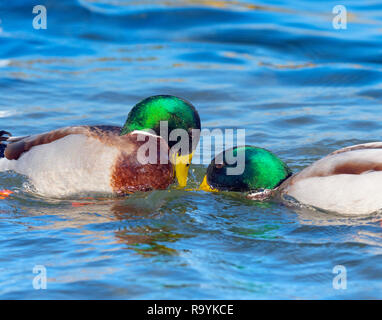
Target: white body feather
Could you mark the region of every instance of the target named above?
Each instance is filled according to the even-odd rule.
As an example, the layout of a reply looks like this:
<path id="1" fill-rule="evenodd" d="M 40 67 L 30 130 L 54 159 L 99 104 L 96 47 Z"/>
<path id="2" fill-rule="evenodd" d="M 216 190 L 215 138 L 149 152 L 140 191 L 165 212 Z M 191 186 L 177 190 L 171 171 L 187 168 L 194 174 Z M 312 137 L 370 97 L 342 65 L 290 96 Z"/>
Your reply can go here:
<path id="1" fill-rule="evenodd" d="M 378 210 L 382 209 L 382 171 L 366 171 L 360 174 L 330 174 L 336 166 L 346 163 L 350 163 L 356 165 L 360 163 L 382 163 L 382 149 L 368 149 L 350 150 L 351 146 L 348 151 L 340 153 L 338 151 L 314 163 L 300 172 L 288 182 L 283 192 L 291 196 L 300 202 L 305 204 L 326 210 L 349 215 L 359 215 L 370 214 Z"/>
<path id="2" fill-rule="evenodd" d="M 112 193 L 111 180 L 111 175 L 113 166 L 120 151 L 115 147 L 106 145 L 96 139 L 79 134 L 64 137 L 51 143 L 37 146 L 25 153 L 17 160 L 0 159 L 0 171 L 12 170 L 29 178 L 37 193 L 45 196 L 58 197 L 62 197 L 83 192 Z"/>

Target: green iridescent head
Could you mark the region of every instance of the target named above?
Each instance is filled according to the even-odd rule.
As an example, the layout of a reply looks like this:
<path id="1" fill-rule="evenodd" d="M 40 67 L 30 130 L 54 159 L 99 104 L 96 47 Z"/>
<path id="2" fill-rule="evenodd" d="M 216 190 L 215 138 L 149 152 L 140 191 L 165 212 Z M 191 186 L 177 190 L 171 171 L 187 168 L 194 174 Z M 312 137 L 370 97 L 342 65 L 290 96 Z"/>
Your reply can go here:
<path id="1" fill-rule="evenodd" d="M 291 171 L 287 165 L 274 154 L 265 149 L 251 146 L 239 146 L 225 151 L 219 155 L 212 161 L 207 170 L 207 176 L 203 182 L 204 188 L 201 186 L 202 189 L 211 189 L 205 191 L 213 191 L 212 189 L 224 191 L 237 191 L 241 192 L 254 191 L 264 189 L 274 189 L 279 185 L 287 178 L 291 175 Z M 237 163 L 233 163 L 232 159 L 240 157 L 244 157 L 242 162 L 245 166 L 241 174 L 236 175 L 231 173 L 232 169 L 241 163 L 237 159 Z"/>
<path id="2" fill-rule="evenodd" d="M 136 130 L 141 131 L 153 130 L 155 134 L 164 138 L 171 150 L 171 158 L 173 162 L 176 177 L 180 187 L 186 187 L 189 168 L 194 152 L 199 141 L 200 135 L 201 124 L 199 115 L 194 106 L 190 103 L 180 98 L 169 95 L 157 95 L 145 99 L 134 106 L 130 112 L 127 120 L 121 132 L 121 135 L 126 135 Z M 181 131 L 184 135 L 177 135 Z"/>
<path id="3" fill-rule="evenodd" d="M 183 129 L 188 133 L 190 140 L 189 144 L 190 148 L 189 153 L 193 152 L 191 143 L 192 135 L 192 129 L 196 129 L 200 130 L 201 124 L 199 115 L 194 106 L 189 102 L 177 97 L 169 95 L 157 95 L 145 99 L 134 106 L 130 112 L 127 120 L 121 132 L 121 136 L 127 134 L 135 130 L 153 130 L 158 136 L 161 135 L 160 124 L 162 122 L 167 122 L 168 128 L 168 135 L 175 129 Z M 177 143 L 180 138 L 175 141 L 167 141 L 170 148 Z M 199 139 L 199 134 L 194 142 L 194 149 Z M 163 137 L 163 131 L 161 136 L 167 140 L 169 136 Z"/>

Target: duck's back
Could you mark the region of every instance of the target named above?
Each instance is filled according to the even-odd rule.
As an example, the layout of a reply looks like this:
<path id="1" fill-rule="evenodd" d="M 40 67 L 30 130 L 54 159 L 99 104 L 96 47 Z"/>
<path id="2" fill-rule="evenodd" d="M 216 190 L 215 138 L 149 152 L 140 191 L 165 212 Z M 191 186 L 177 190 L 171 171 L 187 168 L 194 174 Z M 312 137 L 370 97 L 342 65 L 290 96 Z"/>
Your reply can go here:
<path id="1" fill-rule="evenodd" d="M 295 175 L 283 183 L 280 187 L 281 193 L 291 196 L 300 202 L 308 205 L 329 211 L 345 214 L 355 215 L 368 214 L 372 213 L 382 208 L 382 196 L 379 191 L 382 190 L 382 142 L 371 143 L 353 146 L 338 150 L 319 160 Z"/>

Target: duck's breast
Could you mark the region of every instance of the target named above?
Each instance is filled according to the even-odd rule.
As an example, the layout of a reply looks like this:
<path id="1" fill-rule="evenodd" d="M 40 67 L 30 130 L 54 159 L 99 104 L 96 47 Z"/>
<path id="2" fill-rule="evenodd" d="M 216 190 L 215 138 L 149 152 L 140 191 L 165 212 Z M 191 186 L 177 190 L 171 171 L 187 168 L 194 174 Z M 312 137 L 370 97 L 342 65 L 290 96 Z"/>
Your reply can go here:
<path id="1" fill-rule="evenodd" d="M 112 171 L 112 177 L 111 182 L 114 193 L 128 193 L 140 191 L 145 191 L 165 189 L 173 183 L 174 175 L 174 170 L 169 158 L 169 149 L 165 140 L 159 136 L 154 135 L 146 132 L 135 131 L 120 138 L 125 141 L 121 145 L 126 143 L 131 147 L 129 153 L 122 151 L 119 155 Z"/>

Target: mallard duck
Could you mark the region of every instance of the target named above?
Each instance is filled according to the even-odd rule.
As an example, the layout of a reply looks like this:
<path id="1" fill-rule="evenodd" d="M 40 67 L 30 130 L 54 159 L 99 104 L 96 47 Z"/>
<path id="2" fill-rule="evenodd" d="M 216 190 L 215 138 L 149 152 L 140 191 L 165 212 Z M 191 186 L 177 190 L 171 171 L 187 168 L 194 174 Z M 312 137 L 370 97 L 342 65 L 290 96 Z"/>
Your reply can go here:
<path id="1" fill-rule="evenodd" d="M 374 142 L 370 143 L 355 145 L 338 150 L 315 162 L 300 172 L 293 175 L 287 165 L 272 153 L 264 149 L 248 146 L 234 148 L 234 156 L 244 156 L 245 162 L 244 171 L 238 175 L 228 175 L 226 169 L 235 165 L 227 165 L 226 161 L 227 151 L 224 152 L 224 163 L 216 164 L 214 159 L 208 168 L 207 173 L 200 188 L 206 191 L 218 191 L 222 190 L 248 192 L 248 199 L 261 200 L 266 199 L 272 196 L 280 196 L 282 200 L 293 199 L 304 205 L 330 212 L 348 215 L 363 215 L 370 214 L 382 209 L 382 198 L 379 194 L 379 189 L 382 185 L 382 142 Z"/>
<path id="2" fill-rule="evenodd" d="M 159 95 L 150 97 L 136 104 L 129 113 L 126 123 L 123 127 L 109 126 L 74 126 L 62 128 L 45 133 L 23 137 L 4 137 L 11 134 L 5 131 L 1 132 L 0 142 L 7 142 L 2 144 L 4 158 L 0 159 L 0 171 L 12 170 L 28 177 L 35 190 L 40 194 L 50 196 L 64 196 L 80 193 L 116 193 L 121 194 L 167 188 L 173 181 L 175 175 L 180 186 L 184 187 L 187 182 L 188 169 L 195 148 L 199 140 L 200 128 L 200 119 L 197 111 L 190 103 L 177 97 L 166 95 Z M 179 152 L 169 152 L 169 148 L 176 147 L 177 140 L 171 141 L 171 132 L 177 129 L 182 129 L 189 133 L 189 139 L 194 142 L 186 148 L 181 148 Z"/>

